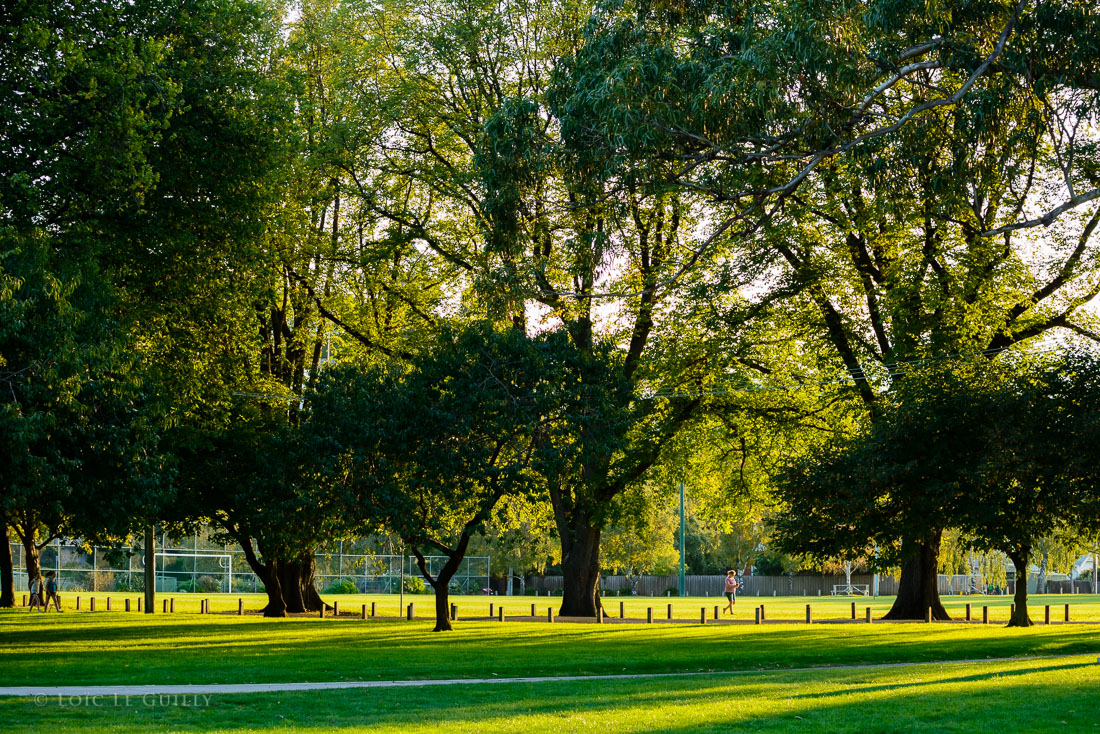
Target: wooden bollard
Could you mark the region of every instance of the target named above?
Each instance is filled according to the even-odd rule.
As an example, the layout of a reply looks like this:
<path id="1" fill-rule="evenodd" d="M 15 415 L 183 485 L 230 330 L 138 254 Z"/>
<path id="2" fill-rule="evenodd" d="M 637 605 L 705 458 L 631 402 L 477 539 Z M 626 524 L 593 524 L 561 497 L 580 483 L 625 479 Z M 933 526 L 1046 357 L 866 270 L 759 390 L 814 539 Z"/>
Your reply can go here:
<path id="1" fill-rule="evenodd" d="M 169 599 L 169 611 L 170 613 L 174 613 L 174 598 L 170 598 L 172 599 Z"/>
<path id="2" fill-rule="evenodd" d="M 451 621 L 457 621 L 457 606 L 455 603 L 451 603 L 450 608 L 450 617 Z"/>
<path id="3" fill-rule="evenodd" d="M 339 603 L 338 601 L 334 601 L 333 606 L 333 616 L 337 618 L 339 617 Z"/>
<path id="4" fill-rule="evenodd" d="M 1068 603 L 1064 605 L 1064 621 L 1069 623 L 1070 619 L 1070 606 Z"/>
<path id="5" fill-rule="evenodd" d="M 503 607 L 497 608 L 497 614 L 498 622 L 505 622 L 505 612 Z"/>
<path id="6" fill-rule="evenodd" d="M 76 610 L 80 610 L 81 606 L 80 607 L 81 603 L 80 598 L 78 595 L 76 598 Z"/>
<path id="7" fill-rule="evenodd" d="M 717 606 L 714 606 L 713 611 L 714 619 L 717 620 L 719 619 L 719 606 L 715 605 Z"/>
<path id="8" fill-rule="evenodd" d="M 620 602 L 620 607 L 619 612 L 620 610 L 619 618 L 624 620 L 625 616 L 625 603 L 621 601 Z"/>
<path id="9" fill-rule="evenodd" d="M 869 606 L 865 608 L 865 620 L 867 624 L 872 624 L 872 610 Z"/>
<path id="10" fill-rule="evenodd" d="M 927 623 L 932 623 L 932 610 L 931 606 L 926 608 L 925 621 Z"/>
<path id="11" fill-rule="evenodd" d="M 490 618 L 494 616 L 494 608 L 495 604 L 491 603 L 489 605 L 489 614 Z"/>
<path id="12" fill-rule="evenodd" d="M 970 622 L 971 620 L 971 603 L 966 603 L 965 608 L 965 621 Z"/>
<path id="13" fill-rule="evenodd" d="M 604 620 L 604 611 L 602 607 L 597 608 L 596 613 L 596 624 L 603 624 Z"/>
<path id="14" fill-rule="evenodd" d="M 1051 622 L 1050 605 L 1045 605 L 1044 621 L 1048 626 Z"/>
<path id="15" fill-rule="evenodd" d="M 407 610 L 407 621 L 411 621 L 415 619 L 415 607 L 414 603 L 409 602 Z"/>
<path id="16" fill-rule="evenodd" d="M 654 620 L 653 615 L 653 608 L 648 606 L 647 611 L 647 623 L 652 624 Z"/>
<path id="17" fill-rule="evenodd" d="M 323 619 L 325 616 L 325 605 L 323 602 L 318 610 L 319 618 Z"/>
<path id="18" fill-rule="evenodd" d="M 805 610 L 805 622 L 808 624 L 812 624 L 812 614 L 811 605 L 807 603 Z"/>
<path id="19" fill-rule="evenodd" d="M 673 606 L 670 602 L 667 606 L 667 619 L 670 619 L 669 620 L 673 619 Z"/>
<path id="20" fill-rule="evenodd" d="M 124 603 L 124 607 L 126 612 L 130 612 L 131 610 L 131 600 L 129 599 L 125 599 Z"/>
<path id="21" fill-rule="evenodd" d="M 700 611 L 700 624 L 706 624 L 706 608 L 702 607 Z"/>
<path id="22" fill-rule="evenodd" d="M 22 602 L 21 606 L 26 607 L 28 602 L 28 596 L 24 594 L 22 597 Z"/>
<path id="23" fill-rule="evenodd" d="M 168 600 L 166 599 L 162 601 L 162 613 L 168 613 Z"/>
<path id="24" fill-rule="evenodd" d="M 95 611 L 95 598 L 91 596 L 89 603 L 89 610 L 93 612 Z"/>
<path id="25" fill-rule="evenodd" d="M 983 605 L 982 610 L 982 624 L 988 624 L 989 618 L 989 611 L 988 606 Z"/>
<path id="26" fill-rule="evenodd" d="M 857 620 L 857 615 L 856 602 L 852 601 L 850 605 L 851 609 L 851 620 Z"/>
<path id="27" fill-rule="evenodd" d="M 108 596 L 106 599 L 106 610 L 110 612 L 112 607 L 111 602 L 111 598 Z"/>
<path id="28" fill-rule="evenodd" d="M 243 616 L 243 598 L 239 598 L 238 601 L 238 616 Z"/>
<path id="29" fill-rule="evenodd" d="M 142 610 L 142 600 L 140 596 L 137 600 L 137 602 L 136 611 L 140 613 Z"/>
<path id="30" fill-rule="evenodd" d="M 754 623 L 758 625 L 761 624 L 761 608 L 757 607 L 755 610 Z"/>
<path id="31" fill-rule="evenodd" d="M 765 605 L 761 604 L 759 607 L 760 611 L 760 618 L 762 623 L 766 621 L 766 614 Z"/>
<path id="32" fill-rule="evenodd" d="M 367 618 L 367 606 L 365 603 L 361 605 L 361 618 L 364 620 L 368 619 Z"/>
<path id="33" fill-rule="evenodd" d="M 536 604 L 532 602 L 530 606 L 531 612 L 530 616 L 533 617 L 537 617 Z"/>
<path id="34" fill-rule="evenodd" d="M 554 623 L 554 612 L 552 607 L 547 607 L 547 621 L 550 623 Z"/>
<path id="35" fill-rule="evenodd" d="M 372 618 L 376 616 L 376 602 L 372 602 L 371 604 L 371 608 L 370 615 Z"/>

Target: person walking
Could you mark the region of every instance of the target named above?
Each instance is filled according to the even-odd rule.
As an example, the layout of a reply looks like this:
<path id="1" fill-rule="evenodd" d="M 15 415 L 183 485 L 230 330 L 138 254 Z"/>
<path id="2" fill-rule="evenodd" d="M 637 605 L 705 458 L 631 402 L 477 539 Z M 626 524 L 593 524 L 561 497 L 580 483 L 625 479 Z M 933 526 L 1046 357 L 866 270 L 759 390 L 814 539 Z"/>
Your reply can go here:
<path id="1" fill-rule="evenodd" d="M 30 580 L 29 589 L 30 592 L 29 605 L 32 610 L 39 610 L 39 606 L 44 608 L 40 611 L 44 611 L 45 604 L 43 600 L 44 594 L 44 585 L 41 575 L 37 575 Z"/>
<path id="2" fill-rule="evenodd" d="M 44 611 L 48 611 L 51 599 L 54 602 L 55 610 L 60 613 L 62 611 L 60 605 L 60 598 L 57 592 L 57 582 L 54 570 L 46 572 L 45 588 Z"/>
<path id="3" fill-rule="evenodd" d="M 734 606 L 736 599 L 736 593 L 740 585 L 736 579 L 735 571 L 731 569 L 727 573 L 724 592 L 728 602 L 724 611 L 732 615 L 734 610 Z"/>

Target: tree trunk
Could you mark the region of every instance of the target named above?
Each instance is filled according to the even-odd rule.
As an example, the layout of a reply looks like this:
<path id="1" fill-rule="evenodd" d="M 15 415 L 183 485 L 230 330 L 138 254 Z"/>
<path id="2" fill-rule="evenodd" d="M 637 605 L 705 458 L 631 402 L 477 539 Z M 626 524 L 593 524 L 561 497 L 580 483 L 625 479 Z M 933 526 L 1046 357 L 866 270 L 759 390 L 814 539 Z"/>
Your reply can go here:
<path id="1" fill-rule="evenodd" d="M 13 556 L 11 550 L 8 525 L 4 524 L 2 534 L 0 552 L 0 608 L 10 608 L 15 606 Z"/>
<path id="2" fill-rule="evenodd" d="M 446 575 L 441 572 L 438 578 L 438 585 L 433 585 L 435 592 L 435 607 L 436 623 L 433 631 L 437 632 L 444 631 L 452 631 L 453 629 L 450 619 L 449 598 L 449 583 L 454 574 Z"/>
<path id="3" fill-rule="evenodd" d="M 937 577 L 938 554 L 941 533 L 937 533 L 921 542 L 909 541 L 917 550 L 903 564 L 896 599 L 890 610 L 883 618 L 890 620 L 924 620 L 927 609 L 932 608 L 932 619 L 944 621 L 951 620 L 939 599 Z"/>
<path id="4" fill-rule="evenodd" d="M 435 594 L 436 625 L 433 632 L 449 631 L 453 629 L 450 619 L 449 598 L 449 583 L 459 568 L 467 552 L 470 539 L 470 523 L 460 536 L 459 541 L 454 548 L 448 551 L 438 544 L 437 547 L 444 549 L 447 555 L 447 560 L 434 579 L 431 575 L 424 556 L 418 548 L 410 544 L 410 548 L 415 556 L 418 568 L 423 577 L 433 589 Z"/>
<path id="5" fill-rule="evenodd" d="M 286 560 L 281 560 L 277 565 L 278 582 L 281 590 L 287 613 L 304 613 L 308 611 L 301 581 L 302 571 L 298 562 Z"/>
<path id="6" fill-rule="evenodd" d="M 284 599 L 280 576 L 279 562 L 273 560 L 259 570 L 253 569 L 264 584 L 268 602 L 263 611 L 263 617 L 286 617 L 288 610 Z"/>
<path id="7" fill-rule="evenodd" d="M 17 527 L 16 529 L 24 550 L 25 566 L 28 577 L 28 583 L 41 575 L 40 560 L 40 553 L 39 548 L 35 541 L 36 532 L 33 528 L 29 530 L 21 529 Z"/>
<path id="8" fill-rule="evenodd" d="M 563 549 L 562 567 L 563 577 L 563 597 L 559 616 L 595 617 L 601 606 L 599 591 L 600 568 L 599 549 L 600 531 L 585 513 L 575 512 L 565 532 L 561 534 Z"/>
<path id="9" fill-rule="evenodd" d="M 1027 603 L 1028 594 L 1027 589 L 1028 572 L 1026 564 L 1030 554 L 1030 546 L 1025 545 L 1018 548 L 1016 552 L 1012 552 L 1008 554 L 1016 569 L 1015 579 L 1014 604 L 1014 610 L 1007 625 L 1009 627 L 1028 627 L 1034 625 L 1028 614 Z"/>
<path id="10" fill-rule="evenodd" d="M 278 569 L 279 562 L 272 558 L 266 563 L 261 563 L 254 550 L 250 539 L 242 534 L 238 534 L 231 531 L 244 551 L 246 561 L 251 569 L 264 585 L 268 599 L 268 603 L 263 610 L 263 617 L 285 617 L 288 612 L 283 598 Z"/>
<path id="11" fill-rule="evenodd" d="M 284 561 L 280 563 L 279 578 L 281 588 L 288 612 L 295 613 L 318 612 L 321 608 L 332 609 L 324 603 L 315 587 L 315 559 L 310 555 L 301 557 L 292 561 Z"/>

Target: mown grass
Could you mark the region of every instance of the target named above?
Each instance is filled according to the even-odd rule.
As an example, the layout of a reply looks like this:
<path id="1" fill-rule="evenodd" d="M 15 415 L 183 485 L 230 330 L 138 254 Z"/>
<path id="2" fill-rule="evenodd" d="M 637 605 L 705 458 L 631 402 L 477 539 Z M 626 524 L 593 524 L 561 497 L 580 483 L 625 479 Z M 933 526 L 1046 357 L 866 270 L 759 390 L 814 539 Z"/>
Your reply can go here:
<path id="1" fill-rule="evenodd" d="M 804 621 L 806 604 L 812 605 L 814 621 L 834 621 L 851 619 L 851 604 L 855 602 L 858 618 L 862 620 L 868 606 L 876 619 L 885 614 L 893 602 L 893 597 L 766 597 L 742 596 L 736 602 L 734 620 L 751 621 L 755 607 L 763 603 L 768 621 Z M 678 598 L 658 597 L 608 597 L 603 600 L 609 618 L 618 618 L 621 606 L 628 619 L 646 619 L 647 608 L 652 608 L 656 622 L 665 620 L 671 604 L 673 619 L 698 621 L 701 609 L 712 619 L 714 606 L 725 607 L 725 598 L 715 596 Z M 494 612 L 502 606 L 509 616 L 529 616 L 534 603 L 537 617 L 545 617 L 548 607 L 556 614 L 561 602 L 560 597 L 517 596 L 513 597 L 455 596 L 450 600 L 458 605 L 460 618 L 488 618 L 491 604 Z M 235 614 L 241 599 L 246 615 L 257 615 L 266 603 L 266 595 L 260 594 L 157 594 L 156 613 L 161 614 L 165 600 L 174 601 L 176 614 L 198 614 L 203 599 L 208 599 L 213 614 Z M 1042 622 L 1045 604 L 1052 606 L 1052 621 L 1062 621 L 1065 604 L 1071 604 L 1071 620 L 1100 622 L 1100 595 L 1052 595 L 1031 595 L 1029 605 L 1032 619 Z M 360 616 L 363 604 L 370 610 L 372 602 L 379 618 L 404 618 L 405 608 L 397 595 L 325 595 L 326 602 L 340 604 L 342 617 Z M 1007 622 L 1012 596 L 943 596 L 944 606 L 954 619 L 963 619 L 966 603 L 971 604 L 973 618 L 981 619 L 981 606 L 989 606 L 991 623 Z M 97 614 L 106 610 L 107 598 L 111 599 L 113 612 L 122 610 L 129 598 L 132 612 L 136 613 L 139 594 L 119 592 L 79 593 L 69 592 L 64 595 L 62 607 L 66 612 L 76 611 L 76 598 L 80 597 L 82 613 L 89 610 L 91 598 L 95 597 Z M 403 604 L 414 603 L 417 617 L 427 618 L 434 615 L 434 597 L 427 595 L 404 595 Z M 27 595 L 19 593 L 17 603 Z M 720 614 L 720 619 L 729 619 L 728 615 Z"/>
<path id="2" fill-rule="evenodd" d="M 1024 629 L 978 624 L 778 624 L 774 625 L 622 624 L 550 624 L 539 622 L 460 621 L 452 633 L 431 633 L 431 621 L 294 618 L 278 620 L 228 614 L 137 615 L 116 612 L 40 614 L 18 609 L 0 612 L 0 685 L 65 685 L 121 683 L 198 683 L 402 679 L 645 672 L 753 670 L 859 663 L 915 662 L 1091 652 L 1097 648 L 1098 627 L 1086 624 L 1055 624 Z"/>
<path id="3" fill-rule="evenodd" d="M 686 734 L 716 731 L 869 733 L 884 732 L 1081 732 L 1098 730 L 1092 705 L 1100 691 L 1095 656 L 1070 658 L 831 671 L 770 671 L 685 678 L 451 686 L 420 689 L 363 690 L 211 696 L 195 706 L 160 698 L 99 701 L 0 699 L 0 730 L 7 732 L 42 731 L 61 732 L 370 732 L 380 734 L 458 732 L 508 733 L 599 732 Z"/>

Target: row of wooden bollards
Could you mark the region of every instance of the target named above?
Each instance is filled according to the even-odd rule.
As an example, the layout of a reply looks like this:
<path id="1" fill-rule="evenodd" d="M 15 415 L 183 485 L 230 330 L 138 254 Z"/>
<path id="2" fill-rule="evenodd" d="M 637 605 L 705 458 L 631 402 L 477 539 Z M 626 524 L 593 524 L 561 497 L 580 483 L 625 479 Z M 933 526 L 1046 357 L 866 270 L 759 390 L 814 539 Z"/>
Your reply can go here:
<path id="1" fill-rule="evenodd" d="M 501 622 L 506 620 L 504 607 L 489 603 L 489 617 Z M 754 624 L 763 624 L 766 620 L 765 604 L 759 604 L 754 611 Z M 162 613 L 175 613 L 175 598 L 162 599 Z M 409 603 L 404 611 L 406 620 L 416 620 L 415 603 Z M 210 614 L 210 598 L 200 599 L 200 614 Z M 805 604 L 805 623 L 813 624 L 812 604 Z M 1051 624 L 1051 605 L 1044 605 L 1044 624 Z M 965 605 L 965 622 L 973 622 L 971 602 Z M 989 606 L 982 605 L 982 624 L 989 624 Z M 451 603 L 450 608 L 450 620 L 458 620 L 458 605 Z M 701 607 L 699 618 L 699 624 L 707 624 L 707 607 Z M 648 607 L 646 613 L 646 623 L 654 623 L 654 607 Z M 1063 622 L 1070 622 L 1070 604 L 1064 604 Z M 872 607 L 866 607 L 864 617 L 866 623 L 872 623 Z M 857 605 L 853 601 L 850 606 L 851 620 L 857 620 Z M 603 607 L 597 610 L 596 622 L 602 624 L 605 620 Z M 368 619 L 368 603 L 361 604 L 361 619 Z M 239 616 L 244 614 L 244 599 L 238 598 L 237 612 Z M 96 611 L 96 597 L 89 597 L 88 611 Z M 369 618 L 376 617 L 376 601 L 369 604 Z M 547 607 L 547 622 L 555 622 L 553 607 Z M 123 599 L 125 612 L 132 612 L 132 599 Z M 333 604 L 332 615 L 340 616 L 340 604 L 337 600 Z M 713 619 L 717 621 L 720 617 L 720 607 L 716 604 L 713 608 Z M 673 604 L 669 603 L 666 612 L 668 621 L 673 619 Z M 620 601 L 619 618 L 625 620 L 625 604 Z M 112 597 L 105 597 L 106 611 L 112 611 Z M 932 623 L 932 608 L 926 609 L 925 622 Z M 536 603 L 531 603 L 530 617 L 537 617 Z M 137 598 L 135 611 L 142 612 L 142 598 Z M 81 597 L 75 596 L 75 609 L 81 611 Z M 326 617 L 326 609 L 323 605 L 319 612 L 321 618 Z M 28 596 L 22 595 L 22 606 L 27 607 Z M 1016 606 L 1012 604 L 1009 614 L 1014 614 Z"/>

